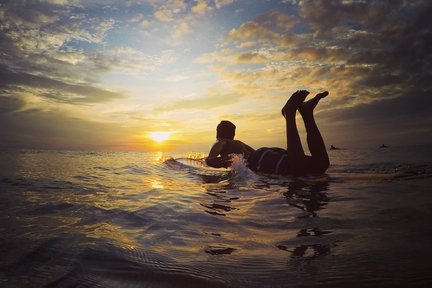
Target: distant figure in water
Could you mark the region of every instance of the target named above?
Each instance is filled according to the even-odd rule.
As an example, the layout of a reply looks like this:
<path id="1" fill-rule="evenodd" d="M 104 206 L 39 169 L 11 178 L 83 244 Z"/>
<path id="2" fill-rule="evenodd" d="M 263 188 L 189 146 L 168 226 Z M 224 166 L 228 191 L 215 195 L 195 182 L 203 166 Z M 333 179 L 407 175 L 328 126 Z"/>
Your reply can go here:
<path id="1" fill-rule="evenodd" d="M 228 167 L 232 164 L 232 154 L 242 154 L 247 163 L 247 167 L 256 172 L 285 175 L 289 174 L 297 176 L 304 175 L 308 173 L 323 173 L 329 168 L 329 159 L 323 139 L 315 122 L 313 111 L 320 100 L 330 94 L 326 91 L 318 94 L 313 98 L 307 101 L 304 101 L 309 92 L 305 90 L 297 90 L 289 99 L 281 111 L 286 123 L 286 127 L 287 149 L 277 148 L 270 148 L 264 147 L 257 150 L 238 140 L 234 140 L 236 126 L 232 122 L 224 120 L 220 122 L 217 127 L 217 141 L 213 145 L 206 160 L 207 165 L 217 168 Z M 297 110 L 301 114 L 306 128 L 307 136 L 307 143 L 312 156 L 305 155 L 300 139 L 296 124 L 296 114 Z"/>
<path id="2" fill-rule="evenodd" d="M 331 145 L 329 150 L 341 150 L 341 148 L 336 147 L 332 145 Z"/>
<path id="3" fill-rule="evenodd" d="M 388 148 L 388 146 L 384 144 L 383 144 L 379 147 L 382 148 Z"/>

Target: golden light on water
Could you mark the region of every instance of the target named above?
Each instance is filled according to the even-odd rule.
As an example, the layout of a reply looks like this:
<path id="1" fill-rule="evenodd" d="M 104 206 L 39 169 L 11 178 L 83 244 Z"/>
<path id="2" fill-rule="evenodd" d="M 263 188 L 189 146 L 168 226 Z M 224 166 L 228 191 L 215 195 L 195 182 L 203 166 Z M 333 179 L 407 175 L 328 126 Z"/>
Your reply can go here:
<path id="1" fill-rule="evenodd" d="M 163 157 L 163 152 L 159 151 L 157 152 L 155 152 L 154 159 L 155 162 L 161 162 Z"/>
<path id="2" fill-rule="evenodd" d="M 163 189 L 164 187 L 161 181 L 155 180 L 151 182 L 151 188 L 156 189 Z"/>
<path id="3" fill-rule="evenodd" d="M 169 139 L 171 132 L 162 131 L 158 131 L 156 132 L 152 132 L 148 133 L 149 137 L 153 139 L 154 141 L 158 142 L 162 142 Z"/>

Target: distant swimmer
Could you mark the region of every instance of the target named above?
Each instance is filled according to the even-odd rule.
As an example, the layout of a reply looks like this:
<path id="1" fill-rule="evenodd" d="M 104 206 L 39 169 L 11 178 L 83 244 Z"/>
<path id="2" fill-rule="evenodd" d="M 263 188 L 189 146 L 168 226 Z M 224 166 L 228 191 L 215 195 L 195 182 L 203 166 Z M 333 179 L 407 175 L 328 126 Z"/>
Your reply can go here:
<path id="1" fill-rule="evenodd" d="M 279 148 L 270 148 L 264 147 L 256 150 L 242 142 L 238 140 L 234 140 L 236 126 L 232 122 L 224 120 L 218 123 L 216 136 L 217 140 L 213 145 L 206 160 L 207 165 L 217 168 L 230 166 L 232 162 L 232 154 L 241 154 L 247 162 L 247 167 L 256 172 L 286 175 L 290 174 L 295 175 L 303 175 L 309 173 L 324 173 L 329 167 L 329 159 L 324 141 L 316 124 L 313 112 L 319 101 L 330 93 L 326 91 L 318 94 L 308 101 L 304 101 L 309 92 L 305 90 L 297 90 L 289 99 L 281 111 L 286 123 L 286 129 L 287 149 Z M 301 114 L 306 128 L 307 136 L 307 141 L 311 156 L 305 154 L 300 139 L 296 124 L 296 114 L 297 110 Z"/>
<path id="2" fill-rule="evenodd" d="M 390 146 L 388 146 L 384 144 L 383 144 L 379 147 L 382 148 L 388 148 Z"/>
<path id="3" fill-rule="evenodd" d="M 334 147 L 336 146 L 331 145 L 329 150 L 342 150 L 342 148 Z"/>

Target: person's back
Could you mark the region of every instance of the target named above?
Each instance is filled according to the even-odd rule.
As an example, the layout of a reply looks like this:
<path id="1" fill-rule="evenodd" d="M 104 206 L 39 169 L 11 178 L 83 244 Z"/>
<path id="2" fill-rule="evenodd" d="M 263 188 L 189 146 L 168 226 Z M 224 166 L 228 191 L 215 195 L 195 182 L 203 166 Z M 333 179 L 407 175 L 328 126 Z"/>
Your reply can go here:
<path id="1" fill-rule="evenodd" d="M 246 158 L 248 158 L 249 154 L 254 150 L 250 151 L 250 150 L 246 148 L 249 147 L 244 143 L 243 142 L 238 140 L 222 139 L 223 140 L 218 140 L 224 142 L 224 144 L 221 151 L 220 150 L 220 155 L 237 154 L 241 154 Z"/>

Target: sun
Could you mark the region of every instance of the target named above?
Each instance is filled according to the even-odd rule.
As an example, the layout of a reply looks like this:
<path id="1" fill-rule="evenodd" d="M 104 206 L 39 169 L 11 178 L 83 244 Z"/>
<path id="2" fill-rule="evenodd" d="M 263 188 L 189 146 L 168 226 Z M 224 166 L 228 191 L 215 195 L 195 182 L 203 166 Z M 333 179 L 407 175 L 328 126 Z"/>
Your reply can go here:
<path id="1" fill-rule="evenodd" d="M 160 131 L 156 132 L 152 132 L 148 133 L 150 137 L 151 138 L 155 141 L 158 142 L 162 142 L 168 139 L 171 133 L 169 132 L 165 132 Z"/>

